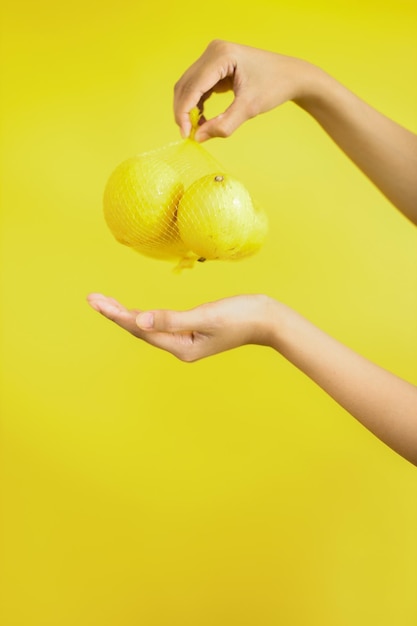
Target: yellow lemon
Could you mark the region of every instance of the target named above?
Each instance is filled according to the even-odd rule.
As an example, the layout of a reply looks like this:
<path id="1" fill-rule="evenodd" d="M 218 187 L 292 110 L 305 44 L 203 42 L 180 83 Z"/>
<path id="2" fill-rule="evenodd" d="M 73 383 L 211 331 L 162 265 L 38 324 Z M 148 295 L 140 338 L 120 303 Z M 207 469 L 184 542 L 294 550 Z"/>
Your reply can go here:
<path id="1" fill-rule="evenodd" d="M 184 190 L 182 182 L 174 169 L 164 161 L 153 155 L 140 155 L 129 159 L 120 164 L 111 175 L 106 186 L 103 199 L 104 217 L 112 233 L 119 242 L 133 248 L 139 252 L 161 258 L 183 255 L 184 249 L 179 239 L 178 229 L 175 222 L 177 207 Z"/>
<path id="2" fill-rule="evenodd" d="M 266 214 L 254 206 L 251 196 L 244 186 L 237 180 L 226 174 L 219 172 L 204 176 L 193 183 L 184 193 L 178 205 L 177 222 L 180 236 L 186 247 L 198 256 L 200 260 L 229 259 L 238 259 L 255 253 L 261 246 L 265 238 L 268 226 Z"/>

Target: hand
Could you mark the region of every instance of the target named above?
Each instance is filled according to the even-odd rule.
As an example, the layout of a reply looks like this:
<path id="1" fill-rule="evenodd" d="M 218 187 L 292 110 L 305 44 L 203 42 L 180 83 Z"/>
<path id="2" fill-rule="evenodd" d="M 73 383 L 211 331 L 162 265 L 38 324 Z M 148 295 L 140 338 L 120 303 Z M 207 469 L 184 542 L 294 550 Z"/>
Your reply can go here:
<path id="1" fill-rule="evenodd" d="M 237 296 L 202 305 L 187 311 L 158 310 L 142 311 L 136 309 L 128 310 L 116 300 L 94 292 L 88 296 L 88 303 L 97 311 L 136 337 L 152 345 L 169 352 L 183 361 L 190 362 L 246 344 L 258 343 L 264 345 L 268 343 L 268 328 L 269 310 L 273 300 L 265 296 L 259 295 Z"/>
<path id="2" fill-rule="evenodd" d="M 204 103 L 212 93 L 231 90 L 235 97 L 228 109 L 213 119 L 208 120 L 202 115 L 195 139 L 201 142 L 213 137 L 228 137 L 246 120 L 271 109 L 287 101 L 292 100 L 314 118 L 345 153 L 397 208 L 417 225 L 417 186 L 414 181 L 417 164 L 417 135 L 399 125 L 374 109 L 321 69 L 303 60 L 242 45 L 216 40 L 211 42 L 201 57 L 188 69 L 175 86 L 174 99 L 174 115 L 184 137 L 188 136 L 191 129 L 189 113 L 196 106 L 204 113 Z"/>
<path id="3" fill-rule="evenodd" d="M 308 79 L 314 71 L 314 66 L 302 60 L 238 44 L 216 40 L 211 42 L 201 57 L 189 68 L 175 85 L 174 96 L 174 115 L 183 136 L 187 137 L 192 129 L 188 113 L 197 105 L 204 112 L 204 102 L 215 92 L 233 91 L 235 97 L 233 102 L 225 112 L 210 120 L 206 120 L 203 115 L 195 137 L 199 143 L 213 137 L 228 137 L 246 120 L 271 109 L 289 100 L 302 97 L 315 82 Z"/>
<path id="4" fill-rule="evenodd" d="M 246 344 L 269 345 L 302 371 L 378 437 L 405 458 L 417 465 L 417 387 L 372 363 L 320 330 L 293 310 L 273 299 L 260 295 L 237 296 L 202 305 L 187 311 L 158 310 L 142 311 L 136 309 L 128 310 L 115 300 L 99 294 L 90 294 L 87 299 L 93 308 L 135 336 L 152 345 L 167 351 L 183 361 L 190 362 Z"/>

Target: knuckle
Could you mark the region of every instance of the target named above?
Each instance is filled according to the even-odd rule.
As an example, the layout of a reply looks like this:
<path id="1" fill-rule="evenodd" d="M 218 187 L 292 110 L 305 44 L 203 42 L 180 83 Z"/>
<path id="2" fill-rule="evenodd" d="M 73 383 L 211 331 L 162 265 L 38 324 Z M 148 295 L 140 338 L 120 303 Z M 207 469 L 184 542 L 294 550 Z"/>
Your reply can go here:
<path id="1" fill-rule="evenodd" d="M 248 101 L 245 105 L 245 110 L 246 116 L 248 119 L 256 117 L 259 113 L 259 109 L 258 105 L 255 101 L 251 100 L 253 101 Z"/>
<path id="2" fill-rule="evenodd" d="M 218 38 L 213 38 L 215 39 L 211 40 L 207 47 L 208 49 L 212 49 L 221 46 L 224 42 L 222 39 Z"/>
<path id="3" fill-rule="evenodd" d="M 218 137 L 222 138 L 226 138 L 230 136 L 232 134 L 233 130 L 227 120 L 219 120 L 219 121 L 216 126 L 216 133 Z"/>
<path id="4" fill-rule="evenodd" d="M 170 315 L 168 311 L 160 310 L 156 316 L 155 314 L 154 328 L 163 332 L 172 332 L 173 328 L 173 322 Z"/>
<path id="5" fill-rule="evenodd" d="M 215 38 L 209 43 L 208 48 L 209 50 L 213 51 L 213 50 L 217 53 L 221 52 L 225 53 L 229 50 L 230 46 L 228 42 L 224 40 L 219 38 Z"/>

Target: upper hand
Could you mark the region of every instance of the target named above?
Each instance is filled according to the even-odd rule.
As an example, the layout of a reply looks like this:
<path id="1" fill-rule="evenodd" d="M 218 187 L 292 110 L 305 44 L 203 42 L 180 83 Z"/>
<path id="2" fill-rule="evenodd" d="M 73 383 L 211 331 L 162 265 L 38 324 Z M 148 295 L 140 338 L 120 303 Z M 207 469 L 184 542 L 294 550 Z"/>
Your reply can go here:
<path id="1" fill-rule="evenodd" d="M 209 120 L 202 117 L 200 126 L 194 138 L 200 142 L 213 137 L 228 137 L 246 120 L 281 104 L 286 101 L 302 96 L 308 81 L 308 72 L 313 66 L 302 60 L 246 46 L 214 39 L 209 45 L 203 54 L 183 75 L 175 85 L 174 94 L 174 115 L 183 136 L 188 136 L 191 129 L 189 113 L 194 107 L 199 107 L 204 114 L 204 103 L 213 92 L 233 91 L 234 99 L 231 105 L 221 114 Z"/>

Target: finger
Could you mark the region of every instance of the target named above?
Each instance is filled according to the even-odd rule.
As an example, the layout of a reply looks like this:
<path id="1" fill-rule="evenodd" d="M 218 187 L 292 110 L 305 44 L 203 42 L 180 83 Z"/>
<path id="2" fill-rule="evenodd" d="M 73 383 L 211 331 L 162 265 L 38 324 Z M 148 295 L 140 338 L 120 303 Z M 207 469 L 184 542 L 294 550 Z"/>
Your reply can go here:
<path id="1" fill-rule="evenodd" d="M 233 78 L 227 77 L 221 80 L 217 83 L 210 89 L 205 92 L 201 97 L 197 105 L 201 115 L 204 113 L 204 106 L 207 100 L 214 94 L 218 94 L 223 93 L 234 90 Z"/>
<path id="2" fill-rule="evenodd" d="M 204 307 L 197 307 L 187 311 L 158 310 L 142 312 L 136 317 L 136 325 L 143 330 L 167 333 L 175 333 L 198 332 L 206 334 L 210 333 L 213 327 L 213 323 L 208 318 L 206 311 Z"/>
<path id="3" fill-rule="evenodd" d="M 137 336 L 139 335 L 139 330 L 136 324 L 136 318 L 139 312 L 138 310 L 129 310 L 113 298 L 105 296 L 102 294 L 89 294 L 87 300 L 91 306 L 105 317 L 129 332 Z"/>
<path id="4" fill-rule="evenodd" d="M 236 97 L 230 106 L 226 110 L 226 111 L 213 118 L 206 121 L 198 127 L 194 139 L 200 143 L 214 137 L 221 137 L 225 138 L 230 136 L 241 125 L 251 116 L 249 107 L 244 103 L 242 99 Z"/>
<path id="5" fill-rule="evenodd" d="M 136 322 L 136 318 L 142 313 L 138 310 L 128 310 L 115 299 L 99 294 L 90 294 L 87 299 L 90 305 L 104 316 L 134 336 L 157 348 L 161 349 L 172 354 L 183 361 L 192 361 L 203 356 L 200 345 L 205 336 L 198 333 L 191 332 L 177 332 L 173 330 L 177 325 L 173 316 L 168 315 L 170 311 L 157 311 L 162 314 L 156 316 L 156 328 L 152 323 L 152 328 L 140 328 Z M 147 312 L 141 315 L 146 316 L 154 312 Z M 198 344 L 195 337 L 199 339 Z M 162 327 L 159 331 L 157 327 Z"/>
<path id="6" fill-rule="evenodd" d="M 198 68 L 198 64 L 185 73 L 175 86 L 174 91 L 174 116 L 183 136 L 188 137 L 191 130 L 191 124 L 189 116 L 189 112 L 195 107 L 199 107 L 215 88 L 221 82 L 224 86 L 228 83 L 223 82 L 226 77 L 231 75 L 229 72 L 233 73 L 231 69 L 226 66 L 219 66 L 215 64 L 208 66 L 201 72 Z"/>
<path id="7" fill-rule="evenodd" d="M 116 308 L 124 308 L 120 302 L 114 298 L 104 295 L 100 293 L 91 293 L 87 296 L 87 300 L 90 305 L 97 310 L 102 306 L 113 306 Z"/>
<path id="8" fill-rule="evenodd" d="M 109 315 L 113 313 L 117 313 L 123 307 L 118 301 L 113 298 L 104 295 L 100 293 L 90 293 L 87 297 L 88 302 L 92 308 L 101 313 L 107 312 Z"/>

